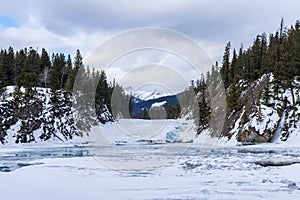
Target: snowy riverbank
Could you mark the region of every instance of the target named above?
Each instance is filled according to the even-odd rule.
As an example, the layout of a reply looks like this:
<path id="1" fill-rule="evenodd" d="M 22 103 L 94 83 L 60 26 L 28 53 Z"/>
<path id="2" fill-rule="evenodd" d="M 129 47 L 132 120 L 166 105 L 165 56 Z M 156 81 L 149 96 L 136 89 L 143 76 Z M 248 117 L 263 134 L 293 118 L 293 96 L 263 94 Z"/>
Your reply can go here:
<path id="1" fill-rule="evenodd" d="M 267 199 L 283 198 L 288 199 L 296 199 L 300 194 L 300 177 L 298 172 L 300 168 L 300 148 L 275 143 L 246 146 L 230 145 L 221 141 L 213 145 L 204 145 L 205 135 L 200 136 L 194 143 L 184 143 L 150 144 L 146 142 L 136 142 L 137 135 L 126 135 L 120 139 L 118 134 L 124 133 L 129 122 L 120 120 L 117 124 L 108 124 L 101 127 L 102 134 L 111 134 L 105 136 L 108 145 L 100 146 L 63 144 L 45 144 L 10 146 L 1 146 L 0 161 L 0 185 L 3 199 L 51 199 L 170 199 L 256 199 L 260 198 Z M 149 132 L 149 137 L 156 141 L 166 138 L 165 133 L 183 128 L 181 122 L 174 120 L 166 120 L 163 125 L 158 123 L 153 127 L 160 127 L 159 134 L 153 135 Z M 154 169 L 146 169 L 137 168 L 130 170 L 122 170 L 116 169 L 116 161 L 126 163 L 134 162 L 136 166 L 142 166 L 146 163 L 142 156 L 150 156 L 152 160 L 160 164 Z M 135 120 L 135 129 L 130 131 L 137 130 L 138 125 L 145 127 L 150 126 L 151 121 Z M 121 145 L 114 142 L 117 138 L 127 143 Z M 272 163 L 279 163 L 283 166 L 271 166 Z M 95 131 L 94 139 L 100 139 Z M 264 167 L 264 163 L 271 164 Z"/>
<path id="2" fill-rule="evenodd" d="M 242 199 L 273 199 L 277 198 L 296 199 L 300 194 L 300 177 L 297 173 L 300 169 L 300 164 L 278 167 L 265 167 L 255 164 L 255 162 L 265 160 L 286 160 L 297 159 L 300 154 L 300 149 L 276 149 L 265 147 L 252 147 L 248 146 L 227 148 L 216 147 L 205 157 L 199 156 L 199 148 L 192 148 L 171 164 L 152 171 L 118 171 L 106 167 L 94 157 L 87 154 L 80 155 L 78 148 L 65 148 L 65 154 L 58 154 L 52 149 L 44 149 L 34 154 L 15 151 L 1 155 L 1 159 L 14 159 L 13 155 L 20 155 L 13 163 L 23 163 L 24 167 L 8 172 L 0 172 L 0 183 L 3 199 L 42 199 L 158 199 Z M 39 154 L 47 157 L 34 159 Z M 145 145 L 142 149 L 146 151 L 149 145 Z M 164 160 L 164 155 L 159 155 L 160 159 Z M 26 167 L 26 159 L 31 159 Z M 183 148 L 178 144 L 176 148 Z M 158 148 L 163 145 L 154 145 Z M 58 152 L 63 152 L 61 148 Z"/>

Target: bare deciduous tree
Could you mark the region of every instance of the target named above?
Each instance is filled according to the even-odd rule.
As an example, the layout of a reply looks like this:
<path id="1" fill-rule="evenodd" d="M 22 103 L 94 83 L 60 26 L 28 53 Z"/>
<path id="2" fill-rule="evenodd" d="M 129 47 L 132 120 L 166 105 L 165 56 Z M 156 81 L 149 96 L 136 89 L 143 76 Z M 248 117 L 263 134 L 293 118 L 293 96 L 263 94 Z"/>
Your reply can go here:
<path id="1" fill-rule="evenodd" d="M 49 81 L 50 74 L 51 70 L 50 67 L 46 66 L 43 70 L 40 76 L 40 81 L 44 83 L 44 87 L 47 88 L 47 84 Z"/>

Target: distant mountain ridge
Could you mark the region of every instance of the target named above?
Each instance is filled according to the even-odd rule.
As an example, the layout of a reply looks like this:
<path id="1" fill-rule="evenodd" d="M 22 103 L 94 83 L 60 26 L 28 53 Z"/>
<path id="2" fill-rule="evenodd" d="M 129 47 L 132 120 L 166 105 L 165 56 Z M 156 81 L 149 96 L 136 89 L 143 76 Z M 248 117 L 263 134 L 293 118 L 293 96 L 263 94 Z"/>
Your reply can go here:
<path id="1" fill-rule="evenodd" d="M 155 89 L 151 91 L 147 91 L 135 90 L 131 87 L 128 87 L 124 89 L 126 94 L 134 96 L 136 100 L 141 100 L 145 101 L 153 99 L 156 99 L 162 97 L 171 96 L 173 95 L 165 91 L 160 91 L 157 89 Z"/>
<path id="2" fill-rule="evenodd" d="M 157 89 L 155 89 L 151 91 L 135 91 L 132 87 L 129 87 L 125 88 L 125 90 L 126 94 L 131 95 L 132 95 L 133 99 L 132 104 L 132 113 L 133 117 L 138 118 L 144 118 L 142 117 L 145 111 L 149 111 L 150 109 L 156 107 L 154 108 L 169 106 L 171 105 L 174 106 L 179 103 L 180 94 L 173 94 L 173 95 L 169 93 L 164 91 L 164 92 L 160 91 Z M 160 106 L 157 105 L 162 105 Z"/>
<path id="3" fill-rule="evenodd" d="M 134 97 L 133 106 L 133 115 L 138 116 L 138 115 L 142 115 L 144 113 L 144 109 L 145 110 L 149 111 L 152 105 L 157 103 L 166 102 L 163 106 L 169 105 L 173 105 L 174 106 L 179 102 L 178 97 L 177 95 L 169 95 L 171 96 L 166 96 L 153 99 L 146 100 L 142 100 Z"/>

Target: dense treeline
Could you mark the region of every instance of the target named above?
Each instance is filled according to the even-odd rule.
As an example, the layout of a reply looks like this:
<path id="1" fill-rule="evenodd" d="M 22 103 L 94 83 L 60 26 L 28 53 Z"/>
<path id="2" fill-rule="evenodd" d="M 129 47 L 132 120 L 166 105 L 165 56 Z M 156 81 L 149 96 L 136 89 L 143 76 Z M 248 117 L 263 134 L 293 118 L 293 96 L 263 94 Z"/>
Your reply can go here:
<path id="1" fill-rule="evenodd" d="M 276 85 L 272 95 L 267 84 L 264 88 L 264 92 L 260 94 L 260 98 L 268 105 L 268 100 L 271 96 L 275 99 L 278 98 L 279 88 L 290 90 L 294 106 L 297 100 L 296 96 L 293 92 L 294 87 L 293 83 L 295 76 L 300 76 L 300 20 L 296 21 L 295 25 L 289 28 L 285 27 L 282 19 L 278 30 L 273 34 L 268 34 L 264 33 L 257 35 L 250 48 L 244 49 L 242 44 L 238 50 L 232 49 L 230 41 L 226 44 L 221 68 L 217 62 L 207 74 L 205 78 L 202 74 L 199 79 L 191 81 L 191 87 L 185 91 L 194 91 L 196 96 L 193 101 L 197 102 L 197 108 L 192 108 L 194 115 L 193 117 L 198 125 L 198 133 L 207 128 L 211 117 L 210 98 L 215 96 L 214 91 L 217 87 L 218 72 L 220 72 L 226 92 L 226 98 L 228 109 L 227 116 L 234 112 L 238 111 L 249 102 L 242 101 L 241 95 L 243 91 L 247 90 L 250 85 L 262 77 L 263 75 L 272 73 L 274 77 L 272 84 Z M 248 119 L 245 111 L 242 120 L 245 121 L 249 120 Z M 190 102 L 186 105 L 191 105 L 194 103 Z"/>
<path id="2" fill-rule="evenodd" d="M 10 85 L 14 85 L 18 87 L 22 86 L 28 89 L 35 87 L 49 87 L 54 90 L 65 90 L 70 91 L 72 90 L 76 74 L 79 68 L 83 66 L 82 62 L 82 58 L 79 50 L 77 50 L 76 55 L 74 59 L 74 64 L 72 61 L 70 55 L 66 56 L 65 54 L 61 53 L 52 54 L 50 59 L 48 52 L 43 48 L 40 54 L 35 49 L 31 48 L 25 48 L 15 52 L 13 48 L 9 47 L 8 49 L 1 50 L 0 55 L 0 88 Z"/>
<path id="3" fill-rule="evenodd" d="M 273 73 L 277 87 L 289 88 L 293 87 L 292 82 L 295 76 L 300 75 L 300 20 L 296 21 L 295 25 L 289 28 L 285 27 L 283 19 L 278 30 L 275 34 L 269 34 L 269 36 L 265 33 L 256 36 L 253 42 L 253 45 L 246 49 L 243 49 L 243 45 L 239 48 L 238 53 L 234 48 L 231 56 L 231 46 L 230 42 L 226 45 L 221 69 L 221 73 L 224 83 L 224 85 L 228 92 L 227 97 L 228 106 L 231 111 L 238 110 L 242 107 L 241 102 L 239 102 L 239 98 L 244 86 L 246 86 L 259 79 L 264 74 Z"/>
<path id="4" fill-rule="evenodd" d="M 25 48 L 15 52 L 13 48 L 9 47 L 8 49 L 2 49 L 0 53 L 0 94 L 5 92 L 5 87 L 11 85 L 15 85 L 16 89 L 15 94 L 20 93 L 20 88 L 23 87 L 26 89 L 25 95 L 29 95 L 34 93 L 34 88 L 38 87 L 51 88 L 51 91 L 55 93 L 55 91 L 72 92 L 76 76 L 80 75 L 81 83 L 80 88 L 85 94 L 91 103 L 91 98 L 95 99 L 95 110 L 98 115 L 107 108 L 111 111 L 111 96 L 115 88 L 119 93 L 119 99 L 127 98 L 124 93 L 123 88 L 115 83 L 108 83 L 106 75 L 104 71 L 95 71 L 94 67 L 92 70 L 88 67 L 84 67 L 82 59 L 83 59 L 79 50 L 77 50 L 74 59 L 72 60 L 70 55 L 66 55 L 62 53 L 54 53 L 50 56 L 48 52 L 43 48 L 41 54 L 32 48 Z M 95 91 L 88 91 L 89 88 Z M 93 95 L 92 97 L 87 95 Z"/>

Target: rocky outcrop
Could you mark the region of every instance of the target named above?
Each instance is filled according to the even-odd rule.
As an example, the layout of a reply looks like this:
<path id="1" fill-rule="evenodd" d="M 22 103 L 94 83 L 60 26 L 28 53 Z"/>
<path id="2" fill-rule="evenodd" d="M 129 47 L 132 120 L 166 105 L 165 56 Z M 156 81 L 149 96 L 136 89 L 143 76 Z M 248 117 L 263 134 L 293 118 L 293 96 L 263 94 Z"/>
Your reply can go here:
<path id="1" fill-rule="evenodd" d="M 237 138 L 236 138 L 238 142 L 246 143 L 250 142 L 249 143 L 253 142 L 256 143 L 261 143 L 268 142 L 272 137 L 273 133 L 270 132 L 272 131 L 267 130 L 266 133 L 264 133 L 261 135 L 256 131 L 254 127 L 250 127 L 249 130 L 243 130 L 238 133 Z"/>
<path id="2" fill-rule="evenodd" d="M 249 140 L 256 135 L 253 131 L 249 130 L 245 131 L 245 133 L 244 134 L 241 130 L 242 126 L 249 120 L 250 113 L 254 113 L 258 110 L 257 109 L 256 105 L 258 104 L 260 94 L 264 87 L 269 81 L 269 77 L 265 75 L 262 79 L 257 82 L 250 84 L 251 85 L 241 83 L 239 86 L 243 92 L 242 92 L 240 101 L 241 105 L 244 105 L 242 109 L 230 112 L 228 109 L 227 114 L 222 134 L 223 137 L 227 137 L 231 139 L 236 133 L 236 131 L 238 131 L 240 136 L 239 135 L 240 140 L 245 141 Z M 238 127 L 238 129 L 233 131 L 232 131 L 234 128 L 237 122 L 239 122 Z M 242 119 L 245 115 L 247 119 Z M 249 137 L 251 137 L 249 139 L 245 139 Z"/>
<path id="3" fill-rule="evenodd" d="M 223 135 L 238 142 L 245 143 L 261 143 L 274 141 L 275 132 L 280 135 L 279 140 L 281 141 L 285 141 L 292 135 L 298 134 L 300 127 L 300 83 L 296 77 L 292 85 L 294 88 L 286 88 L 278 87 L 273 81 L 272 74 L 268 75 L 265 75 L 259 80 L 244 88 L 244 91 L 241 96 L 241 100 L 243 107 L 241 110 L 229 113 L 223 130 Z M 266 91 L 269 91 L 269 95 L 266 98 Z M 292 94 L 299 98 L 295 100 Z"/>

